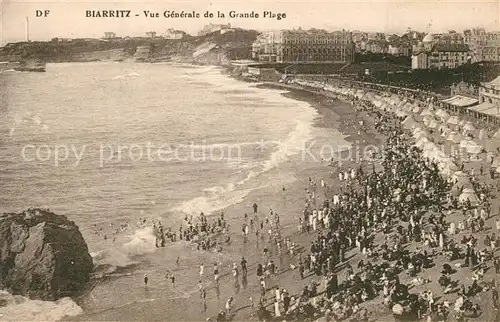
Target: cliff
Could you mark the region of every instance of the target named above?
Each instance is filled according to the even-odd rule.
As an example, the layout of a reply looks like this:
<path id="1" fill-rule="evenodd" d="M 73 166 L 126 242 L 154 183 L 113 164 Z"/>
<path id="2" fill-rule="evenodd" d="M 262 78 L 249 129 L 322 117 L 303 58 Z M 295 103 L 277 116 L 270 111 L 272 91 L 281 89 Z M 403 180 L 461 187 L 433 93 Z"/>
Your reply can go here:
<path id="1" fill-rule="evenodd" d="M 61 40 L 56 39 L 48 42 L 32 42 L 10 43 L 0 49 L 0 61 L 15 61 L 25 59 L 40 59 L 46 62 L 71 62 L 94 61 L 118 61 L 140 57 L 144 60 L 143 48 L 149 48 L 148 61 L 165 61 L 172 60 L 193 63 L 221 65 L 232 59 L 247 59 L 251 57 L 251 46 L 258 33 L 252 30 L 234 29 L 225 33 L 216 32 L 208 35 L 192 37 L 188 35 L 183 39 L 143 38 L 121 38 L 105 40 L 101 39 L 83 39 Z"/>
<path id="2" fill-rule="evenodd" d="M 68 220 L 65 216 L 57 215 L 46 210 L 31 208 L 17 215 L 12 213 L 0 215 L 0 288 L 6 289 L 13 294 L 26 296 L 33 299 L 50 300 L 56 300 L 62 297 L 78 295 L 89 281 L 93 268 L 93 262 L 83 237 L 75 223 Z"/>

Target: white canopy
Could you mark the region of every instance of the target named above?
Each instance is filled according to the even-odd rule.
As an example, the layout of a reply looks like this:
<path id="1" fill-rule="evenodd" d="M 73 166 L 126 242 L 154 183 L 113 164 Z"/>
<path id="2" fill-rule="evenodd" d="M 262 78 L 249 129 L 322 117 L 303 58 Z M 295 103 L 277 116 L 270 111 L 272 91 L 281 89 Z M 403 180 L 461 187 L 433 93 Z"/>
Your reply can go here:
<path id="1" fill-rule="evenodd" d="M 448 124 L 454 125 L 458 125 L 460 121 L 460 119 L 458 118 L 459 117 L 454 115 L 450 117 L 447 121 Z"/>
<path id="2" fill-rule="evenodd" d="M 446 138 L 447 140 L 457 144 L 461 142 L 462 140 L 462 136 L 456 132 L 451 132 Z"/>
<path id="3" fill-rule="evenodd" d="M 438 127 L 439 125 L 439 123 L 435 120 L 431 120 L 429 123 L 428 127 L 432 129 L 434 129 Z"/>
<path id="4" fill-rule="evenodd" d="M 420 112 L 421 108 L 420 106 L 416 105 L 415 105 L 412 110 L 413 113 L 418 114 Z"/>
<path id="5" fill-rule="evenodd" d="M 464 126 L 464 130 L 469 131 L 475 131 L 476 129 L 473 124 L 473 123 L 469 121 L 470 122 L 467 122 Z"/>
<path id="6" fill-rule="evenodd" d="M 433 115 L 433 114 L 431 110 L 427 108 L 428 109 L 424 109 L 420 114 L 422 116 L 428 116 Z"/>
<path id="7" fill-rule="evenodd" d="M 474 154 L 478 154 L 482 152 L 482 147 L 474 141 L 470 139 L 463 139 L 460 143 L 460 147 L 465 149 L 468 153 Z"/>
<path id="8" fill-rule="evenodd" d="M 472 204 L 477 204 L 478 200 L 478 199 L 473 189 L 469 188 L 465 188 L 462 193 L 459 197 L 459 200 L 462 202 L 466 202 L 468 199 L 471 203 Z"/>
<path id="9" fill-rule="evenodd" d="M 449 113 L 445 111 L 443 111 L 440 116 L 440 119 L 444 122 L 445 122 L 451 117 Z"/>
<path id="10" fill-rule="evenodd" d="M 479 140 L 483 140 L 487 135 L 487 133 L 485 129 L 481 129 L 479 132 L 478 137 Z"/>
<path id="11" fill-rule="evenodd" d="M 418 125 L 417 124 L 416 120 L 412 117 L 414 116 L 407 116 L 405 120 L 402 123 L 402 124 L 405 128 L 410 129 L 414 126 Z"/>

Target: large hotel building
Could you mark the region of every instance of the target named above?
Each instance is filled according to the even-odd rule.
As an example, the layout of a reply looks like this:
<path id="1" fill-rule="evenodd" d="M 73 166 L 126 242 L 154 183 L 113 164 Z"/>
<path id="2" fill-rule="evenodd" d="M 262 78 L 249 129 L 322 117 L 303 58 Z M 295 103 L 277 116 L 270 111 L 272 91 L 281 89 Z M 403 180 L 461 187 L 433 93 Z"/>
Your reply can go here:
<path id="1" fill-rule="evenodd" d="M 349 63 L 354 61 L 355 50 L 355 46 L 352 40 L 352 32 L 342 31 L 329 32 L 322 30 L 310 29 L 312 30 L 300 30 L 287 30 L 271 31 L 260 34 L 252 46 L 252 55 L 253 59 L 263 62 L 278 63 Z"/>

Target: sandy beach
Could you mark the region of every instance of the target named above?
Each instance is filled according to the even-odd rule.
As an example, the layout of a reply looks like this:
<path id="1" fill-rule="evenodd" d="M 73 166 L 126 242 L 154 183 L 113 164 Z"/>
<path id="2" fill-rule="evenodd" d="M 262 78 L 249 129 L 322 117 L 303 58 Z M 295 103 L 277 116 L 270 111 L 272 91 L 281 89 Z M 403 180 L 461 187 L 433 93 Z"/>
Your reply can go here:
<path id="1" fill-rule="evenodd" d="M 195 286 L 198 279 L 198 266 L 203 262 L 206 272 L 202 279 L 203 288 L 206 292 L 206 311 L 199 292 L 193 292 L 181 298 L 160 300 L 148 300 L 148 294 L 151 290 L 145 289 L 144 300 L 126 305 L 118 309 L 79 316 L 75 320 L 119 320 L 126 316 L 131 320 L 157 320 L 200 321 L 215 317 L 224 308 L 227 300 L 233 296 L 232 320 L 254 320 L 260 296 L 260 287 L 256 269 L 258 263 L 265 264 L 268 259 L 262 251 L 266 248 L 270 249 L 272 259 L 279 269 L 277 275 L 266 279 L 266 309 L 273 311 L 274 288 L 286 289 L 290 295 L 297 295 L 313 281 L 319 282 L 319 292 L 324 291 L 327 279 L 311 273 L 301 280 L 298 268 L 303 253 L 308 253 L 312 242 L 316 240 L 318 233 L 299 233 L 297 226 L 305 201 L 305 191 L 310 185 L 310 178 L 316 182 L 324 181 L 330 189 L 318 188 L 318 204 L 325 199 L 330 200 L 333 194 L 338 194 L 340 187 L 337 180 L 338 169 L 345 170 L 361 167 L 368 173 L 373 168 L 379 170 L 382 165 L 365 160 L 361 161 L 359 153 L 366 147 L 379 147 L 386 138 L 375 129 L 375 120 L 370 117 L 367 112 L 357 111 L 347 102 L 307 91 L 288 89 L 287 97 L 308 102 L 318 111 L 319 116 L 315 122 L 316 131 L 313 139 L 316 143 L 311 149 L 312 155 L 321 156 L 321 148 L 335 140 L 335 136 L 341 136 L 350 146 L 342 146 L 336 160 L 343 160 L 333 168 L 328 160 L 306 158 L 302 155 L 294 157 L 303 159 L 295 170 L 293 183 L 281 184 L 282 178 L 269 176 L 268 180 L 275 183 L 263 189 L 255 190 L 242 202 L 222 210 L 230 225 L 230 243 L 224 244 L 223 251 L 217 258 L 221 275 L 219 287 L 214 284 L 211 270 L 214 260 L 213 253 L 206 256 L 200 251 L 186 252 L 186 257 L 180 259 L 181 263 L 189 262 L 190 267 L 182 277 Z M 245 213 L 254 219 L 252 207 L 253 202 L 259 205 L 256 221 L 266 221 L 271 211 L 280 215 L 281 237 L 288 238 L 298 246 L 294 256 L 287 254 L 278 257 L 276 246 L 268 238 L 265 229 L 257 236 L 252 230 L 246 239 L 240 229 L 245 222 Z M 444 252 L 437 253 L 433 248 L 434 266 L 417 275 L 419 283 L 414 284 L 415 276 L 400 274 L 401 282 L 410 285 L 411 293 L 428 291 L 435 295 L 434 301 L 453 303 L 457 295 L 453 292 L 444 293 L 438 282 L 442 265 L 448 262 Z M 474 297 L 474 302 L 481 304 L 481 320 L 493 321 L 497 318 L 487 294 L 489 282 L 494 281 L 495 274 L 491 268 L 483 270 L 481 281 L 486 287 Z M 394 321 L 393 317 L 382 296 L 377 296 L 372 300 L 364 302 L 359 307 L 369 310 L 370 320 L 383 321 Z M 235 288 L 231 272 L 233 262 L 238 266 L 243 255 L 248 263 L 248 278 Z M 347 279 L 342 272 L 346 262 L 353 266 L 365 257 L 355 248 L 345 254 L 347 261 L 334 269 L 339 276 L 339 283 Z M 485 230 L 476 234 L 481 244 L 484 236 L 490 233 L 495 224 L 496 210 L 499 206 L 497 198 L 492 198 L 491 204 L 492 214 L 485 222 Z M 468 269 L 459 269 L 453 277 L 464 284 L 471 283 L 477 271 L 475 267 L 472 271 Z M 464 171 L 479 173 L 480 162 L 465 162 Z M 459 211 L 451 211 L 446 219 L 452 222 L 461 220 Z M 466 231 L 451 236 L 450 240 L 458 242 L 470 234 Z M 384 244 L 384 235 L 379 232 L 374 235 L 374 245 Z M 487 173 L 481 173 L 481 180 L 490 185 L 496 183 Z M 412 242 L 404 246 L 414 253 L 420 249 L 419 243 Z M 439 132 L 431 132 L 428 137 L 437 142 L 441 141 Z M 167 261 L 176 261 L 161 249 L 156 256 L 165 256 Z M 455 266 L 463 260 L 449 262 Z M 219 213 L 210 215 L 217 218 Z M 138 276 L 138 288 L 141 283 Z"/>
<path id="2" fill-rule="evenodd" d="M 279 178 L 269 177 L 270 181 L 276 180 L 276 184 L 264 189 L 255 190 L 241 203 L 234 205 L 223 210 L 231 226 L 231 244 L 224 247 L 221 269 L 220 294 L 219 299 L 213 284 L 212 269 L 212 262 L 204 262 L 206 272 L 203 280 L 207 293 L 207 313 L 202 312 L 203 306 L 198 291 L 181 299 L 175 299 L 148 301 L 146 291 L 144 301 L 130 304 L 115 310 L 77 316 L 74 320 L 118 320 L 126 315 L 128 320 L 164 320 L 167 316 L 169 320 L 198 321 L 215 316 L 224 306 L 227 299 L 234 294 L 235 320 L 251 320 L 256 309 L 259 297 L 259 282 L 254 272 L 258 262 L 264 263 L 263 248 L 269 245 L 267 236 L 262 239 L 251 232 L 245 243 L 240 227 L 244 222 L 244 213 L 251 214 L 254 201 L 259 205 L 258 218 L 263 221 L 271 209 L 279 214 L 283 237 L 287 236 L 304 250 L 315 237 L 315 234 L 297 234 L 297 220 L 304 203 L 304 191 L 308 186 L 308 177 L 318 181 L 323 177 L 328 186 L 333 186 L 332 168 L 326 160 L 313 160 L 309 158 L 297 169 L 294 183 L 282 185 Z M 320 134 L 314 138 L 315 142 L 311 150 L 315 156 L 320 156 L 319 148 L 324 144 L 331 144 L 333 138 L 326 135 L 324 129 L 332 130 L 331 135 L 342 135 L 352 146 L 361 147 L 367 144 L 378 144 L 380 140 L 373 130 L 359 134 L 355 123 L 364 116 L 357 114 L 348 103 L 299 90 L 294 90 L 283 95 L 291 98 L 308 102 L 317 110 L 320 115 L 314 123 Z M 311 278 L 300 280 L 298 269 L 290 270 L 290 263 L 298 268 L 299 254 L 292 258 L 284 256 L 279 260 L 274 247 L 270 247 L 275 262 L 279 268 L 279 275 L 268 282 L 269 289 L 278 285 L 286 288 L 292 293 L 297 293 L 310 282 Z M 248 285 L 236 292 L 232 284 L 231 267 L 232 261 L 239 264 L 242 255 L 248 262 Z M 198 277 L 198 264 L 182 277 L 197 283 Z M 176 261 L 161 249 L 156 256 L 166 256 L 166 261 Z M 256 304 L 253 310 L 249 306 L 251 296 Z M 199 250 L 185 256 L 200 256 Z M 85 302 L 89 299 L 84 299 L 82 305 L 85 310 Z M 349 162 L 345 162 L 344 167 L 349 168 Z M 181 264 L 186 259 L 180 258 Z M 214 213 L 211 217 L 219 215 Z M 343 134 L 337 133 L 337 129 Z"/>

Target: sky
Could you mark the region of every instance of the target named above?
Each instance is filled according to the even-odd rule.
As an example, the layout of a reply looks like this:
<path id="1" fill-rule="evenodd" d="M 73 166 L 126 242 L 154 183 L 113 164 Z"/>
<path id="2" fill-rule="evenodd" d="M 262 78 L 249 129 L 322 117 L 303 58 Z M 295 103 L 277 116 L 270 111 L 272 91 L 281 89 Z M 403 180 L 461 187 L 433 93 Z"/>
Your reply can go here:
<path id="1" fill-rule="evenodd" d="M 29 30 L 30 40 L 49 40 L 54 37 L 69 38 L 98 38 L 103 36 L 105 32 L 115 32 L 117 36 L 141 36 L 148 31 L 156 31 L 159 35 L 169 28 L 180 29 L 194 35 L 207 23 L 230 23 L 235 27 L 262 30 L 290 29 L 295 28 L 321 28 L 331 30 L 345 29 L 372 32 L 402 33 L 409 27 L 415 30 L 430 32 L 445 32 L 451 29 L 460 32 L 468 28 L 483 27 L 489 30 L 500 30 L 500 1 L 465 0 L 467 1 L 430 0 L 359 0 L 355 1 L 337 0 L 309 1 L 229 0 L 178 0 L 164 1 L 148 0 L 140 2 L 131 0 L 99 1 L 59 0 L 45 1 L 37 0 L 0 0 L 0 44 L 25 40 L 26 20 L 29 16 Z M 107 10 L 131 10 L 130 18 L 86 18 L 86 10 Z M 202 15 L 201 19 L 179 18 L 165 18 L 163 14 L 165 10 L 176 11 L 196 11 Z M 256 19 L 229 18 L 227 13 L 232 10 L 242 13 L 254 11 L 262 16 Z M 286 14 L 286 18 L 280 20 L 262 17 L 263 11 Z M 203 15 L 207 10 L 215 14 L 219 11 L 226 14 L 225 18 L 204 18 Z M 145 18 L 144 10 L 160 13 L 160 18 Z M 48 17 L 36 17 L 36 10 L 50 10 Z"/>

